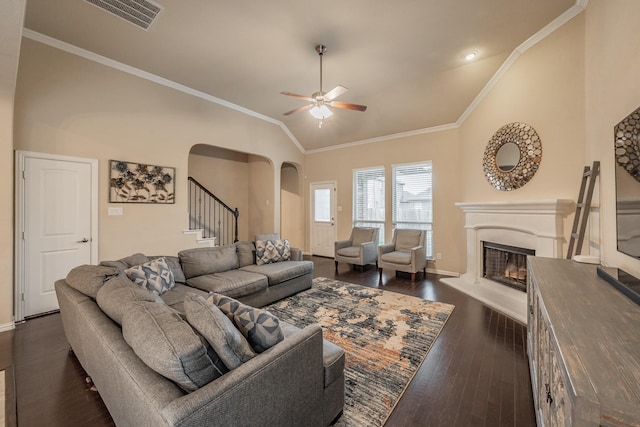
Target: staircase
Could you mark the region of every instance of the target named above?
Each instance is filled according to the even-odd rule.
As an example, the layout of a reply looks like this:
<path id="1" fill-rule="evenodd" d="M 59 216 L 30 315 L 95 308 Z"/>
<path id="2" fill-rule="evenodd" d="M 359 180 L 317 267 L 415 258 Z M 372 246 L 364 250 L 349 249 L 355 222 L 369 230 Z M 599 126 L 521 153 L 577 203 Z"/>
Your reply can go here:
<path id="1" fill-rule="evenodd" d="M 199 231 L 203 240 L 213 240 L 215 245 L 227 245 L 232 244 L 238 241 L 238 220 L 239 213 L 238 209 L 232 209 L 192 177 L 188 177 L 189 187 L 189 230 Z"/>

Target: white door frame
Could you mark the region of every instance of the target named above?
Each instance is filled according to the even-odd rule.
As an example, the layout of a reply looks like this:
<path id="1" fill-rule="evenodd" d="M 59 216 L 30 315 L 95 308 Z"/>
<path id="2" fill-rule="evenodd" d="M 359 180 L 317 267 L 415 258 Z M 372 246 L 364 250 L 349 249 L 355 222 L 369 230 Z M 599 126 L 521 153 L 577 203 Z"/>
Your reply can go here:
<path id="1" fill-rule="evenodd" d="M 337 238 L 337 230 L 338 226 L 337 213 L 337 181 L 321 181 L 319 182 L 313 182 L 309 184 L 310 204 L 310 225 L 309 229 L 310 235 L 309 234 L 310 249 L 312 254 L 313 252 L 314 243 L 313 238 L 313 223 L 315 222 L 314 211 L 315 196 L 313 192 L 314 186 L 323 185 L 329 186 L 329 185 L 333 186 L 334 190 L 334 198 L 333 196 L 334 203 L 331 214 L 333 219 L 334 234 L 333 238 L 334 242 Z"/>
<path id="2" fill-rule="evenodd" d="M 15 155 L 15 225 L 14 244 L 15 250 L 14 317 L 14 322 L 24 321 L 25 264 L 25 243 L 23 237 L 25 222 L 25 187 L 24 176 L 25 162 L 27 158 L 86 163 L 91 166 L 91 239 L 89 243 L 91 247 L 91 264 L 97 264 L 98 260 L 98 159 L 92 159 L 16 150 Z"/>

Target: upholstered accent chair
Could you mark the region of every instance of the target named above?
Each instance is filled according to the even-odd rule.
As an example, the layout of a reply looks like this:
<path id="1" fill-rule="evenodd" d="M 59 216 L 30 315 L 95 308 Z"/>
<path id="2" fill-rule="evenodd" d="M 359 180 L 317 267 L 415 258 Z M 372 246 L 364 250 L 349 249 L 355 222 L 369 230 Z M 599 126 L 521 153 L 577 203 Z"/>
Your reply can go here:
<path id="1" fill-rule="evenodd" d="M 335 263 L 336 272 L 338 267 L 338 262 L 341 262 L 360 266 L 363 271 L 366 264 L 375 264 L 377 260 L 377 255 L 378 237 L 379 229 L 371 227 L 354 227 L 348 240 L 337 241 L 334 243 Z"/>
<path id="2" fill-rule="evenodd" d="M 425 246 L 426 230 L 404 229 L 395 229 L 393 235 L 392 243 L 384 245 L 378 246 L 378 266 L 381 281 L 383 269 L 389 269 L 411 273 L 411 280 L 415 281 L 416 272 L 422 270 L 426 275 L 426 250 Z"/>

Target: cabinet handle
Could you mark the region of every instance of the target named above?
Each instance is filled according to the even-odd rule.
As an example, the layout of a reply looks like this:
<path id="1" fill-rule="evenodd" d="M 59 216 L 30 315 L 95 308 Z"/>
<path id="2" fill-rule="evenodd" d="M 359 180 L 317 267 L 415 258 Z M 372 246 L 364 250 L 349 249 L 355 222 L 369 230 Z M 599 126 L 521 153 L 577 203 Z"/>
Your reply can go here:
<path id="1" fill-rule="evenodd" d="M 529 312 L 532 316 L 534 313 L 533 306 L 531 305 L 529 305 Z"/>
<path id="2" fill-rule="evenodd" d="M 550 389 L 550 385 L 549 383 L 545 383 L 546 395 L 546 401 L 551 405 L 553 402 L 553 400 Z"/>

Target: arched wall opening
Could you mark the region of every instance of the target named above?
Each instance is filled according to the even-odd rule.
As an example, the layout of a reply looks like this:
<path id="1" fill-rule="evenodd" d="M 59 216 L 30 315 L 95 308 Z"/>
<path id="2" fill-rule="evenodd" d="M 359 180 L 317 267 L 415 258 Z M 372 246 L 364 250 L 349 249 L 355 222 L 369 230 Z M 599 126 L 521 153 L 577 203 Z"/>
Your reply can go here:
<path id="1" fill-rule="evenodd" d="M 239 212 L 238 223 L 238 239 L 253 241 L 256 233 L 273 231 L 274 225 L 274 170 L 272 162 L 268 158 L 206 144 L 196 144 L 190 149 L 188 161 L 188 174 L 200 183 L 208 190 L 231 208 L 237 208 Z"/>

